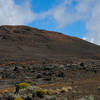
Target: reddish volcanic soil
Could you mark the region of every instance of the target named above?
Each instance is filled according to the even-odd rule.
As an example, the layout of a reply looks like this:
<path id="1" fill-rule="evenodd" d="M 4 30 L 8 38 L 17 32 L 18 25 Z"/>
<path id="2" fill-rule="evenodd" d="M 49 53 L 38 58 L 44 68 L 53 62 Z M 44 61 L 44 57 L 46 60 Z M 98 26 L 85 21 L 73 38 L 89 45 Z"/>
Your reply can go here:
<path id="1" fill-rule="evenodd" d="M 23 61 L 27 60 L 39 61 L 46 61 L 44 60 L 51 61 L 65 61 L 71 59 L 100 59 L 100 46 L 98 46 L 88 42 L 75 37 L 68 36 L 57 32 L 53 32 L 49 31 L 41 30 L 35 28 L 24 26 L 0 26 L 0 60 L 4 60 L 9 61 L 9 60 L 14 61 Z"/>

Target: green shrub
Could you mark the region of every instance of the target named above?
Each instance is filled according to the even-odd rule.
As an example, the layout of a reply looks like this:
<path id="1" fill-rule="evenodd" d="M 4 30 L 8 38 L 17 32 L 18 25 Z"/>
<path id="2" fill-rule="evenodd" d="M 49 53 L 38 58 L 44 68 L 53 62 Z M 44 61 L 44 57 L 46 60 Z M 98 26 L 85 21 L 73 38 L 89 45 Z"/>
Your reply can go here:
<path id="1" fill-rule="evenodd" d="M 33 81 L 29 80 L 28 81 L 29 83 L 33 85 L 37 85 L 37 83 Z"/>
<path id="2" fill-rule="evenodd" d="M 24 100 L 20 97 L 18 97 L 13 100 Z"/>
<path id="3" fill-rule="evenodd" d="M 44 95 L 47 95 L 47 90 L 43 89 L 45 90 L 41 89 L 37 89 L 39 90 L 36 90 L 36 93 L 38 97 L 44 97 Z"/>
<path id="4" fill-rule="evenodd" d="M 26 83 L 20 83 L 16 85 L 16 93 L 18 93 L 20 89 L 22 89 L 32 86 L 30 84 Z"/>
<path id="5" fill-rule="evenodd" d="M 19 89 L 23 89 L 31 86 L 30 84 L 26 83 L 21 83 L 17 84 L 17 85 Z"/>

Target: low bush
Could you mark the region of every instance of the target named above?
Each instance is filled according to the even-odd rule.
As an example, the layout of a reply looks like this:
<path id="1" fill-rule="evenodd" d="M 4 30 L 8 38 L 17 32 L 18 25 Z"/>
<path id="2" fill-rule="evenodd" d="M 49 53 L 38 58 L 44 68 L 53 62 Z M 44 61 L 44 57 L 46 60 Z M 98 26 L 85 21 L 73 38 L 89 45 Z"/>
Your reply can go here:
<path id="1" fill-rule="evenodd" d="M 20 97 L 18 97 L 13 100 L 24 100 Z"/>
<path id="2" fill-rule="evenodd" d="M 19 89 L 23 89 L 31 86 L 30 84 L 26 83 L 21 83 L 17 84 L 17 85 Z"/>
<path id="3" fill-rule="evenodd" d="M 29 83 L 33 85 L 37 85 L 37 83 L 33 81 L 29 80 L 28 81 Z"/>
<path id="4" fill-rule="evenodd" d="M 43 89 L 40 89 L 36 90 L 36 92 L 37 96 L 41 98 L 42 97 L 44 97 L 44 95 L 47 95 L 47 90 Z"/>
<path id="5" fill-rule="evenodd" d="M 16 85 L 16 93 L 18 93 L 20 89 L 22 89 L 32 86 L 30 84 L 26 83 L 20 83 Z"/>

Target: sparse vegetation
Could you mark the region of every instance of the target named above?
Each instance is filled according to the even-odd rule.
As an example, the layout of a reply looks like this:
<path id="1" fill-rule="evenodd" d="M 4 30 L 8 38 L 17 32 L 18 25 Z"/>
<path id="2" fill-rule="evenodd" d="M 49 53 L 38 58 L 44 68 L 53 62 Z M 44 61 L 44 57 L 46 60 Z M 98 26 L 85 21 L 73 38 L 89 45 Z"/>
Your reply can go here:
<path id="1" fill-rule="evenodd" d="M 37 83 L 33 81 L 29 80 L 28 81 L 29 83 L 33 85 L 36 85 Z"/>
<path id="2" fill-rule="evenodd" d="M 20 83 L 16 85 L 20 88 L 18 89 L 21 89 L 26 88 L 30 86 L 30 84 L 26 83 Z"/>
<path id="3" fill-rule="evenodd" d="M 16 89 L 14 86 L 12 89 L 10 88 L 3 90 L 0 91 L 3 96 L 1 95 L 2 99 L 1 97 L 0 100 L 20 100 L 20 99 L 16 97 L 20 97 L 23 100 L 61 100 L 67 100 L 66 98 L 70 99 L 68 100 L 73 100 L 73 98 L 76 100 L 82 99 L 77 97 L 78 95 L 82 94 L 81 98 L 82 96 L 83 98 L 86 94 L 85 93 L 88 93 L 87 97 L 88 96 L 91 94 L 100 92 L 99 84 L 100 76 L 99 78 L 99 73 L 97 74 L 95 74 L 91 71 L 87 72 L 86 71 L 83 66 L 78 67 L 79 64 L 75 64 L 65 65 L 61 66 L 61 64 L 47 64 L 43 65 L 39 64 L 27 65 L 27 69 L 26 67 L 24 70 L 23 65 L 19 65 L 18 64 L 14 65 L 8 65 L 3 68 L 7 70 L 0 70 L 1 72 L 1 77 L 3 75 L 9 78 L 7 81 L 9 82 L 8 80 L 11 79 L 16 76 L 17 79 L 19 80 L 15 82 L 16 85 Z M 87 66 L 87 67 L 90 71 L 92 67 L 91 66 Z M 37 75 L 41 75 L 41 78 L 37 78 Z M 14 67 L 17 67 L 18 69 L 14 71 Z M 93 74 L 95 78 L 96 79 L 90 79 L 93 78 Z M 90 83 L 91 85 L 92 88 L 89 87 Z M 83 92 L 81 91 L 84 91 L 84 96 L 83 97 Z M 13 83 L 15 81 L 9 81 Z M 45 71 L 44 68 L 47 68 Z M 87 74 L 84 74 L 85 71 Z M 16 82 L 18 83 L 19 84 L 16 84 Z M 19 76 L 23 75 L 22 76 L 22 77 Z M 10 66 L 10 70 L 9 67 L 9 66 Z M 84 84 L 84 89 L 83 87 Z M 100 99 L 96 99 L 99 100 L 100 100 Z M 19 83 L 17 82 L 21 82 Z M 2 84 L 1 82 L 0 84 Z M 59 67 L 60 66 L 62 67 Z M 46 89 L 48 90 L 45 90 Z"/>
<path id="4" fill-rule="evenodd" d="M 22 97 L 18 97 L 13 100 L 25 100 L 21 98 Z"/>
<path id="5" fill-rule="evenodd" d="M 18 93 L 20 89 L 22 89 L 32 86 L 30 84 L 26 83 L 20 83 L 16 85 L 16 92 Z"/>
<path id="6" fill-rule="evenodd" d="M 42 96 L 47 95 L 47 90 L 42 89 L 38 89 L 37 88 L 36 93 L 38 97 L 44 97 Z"/>

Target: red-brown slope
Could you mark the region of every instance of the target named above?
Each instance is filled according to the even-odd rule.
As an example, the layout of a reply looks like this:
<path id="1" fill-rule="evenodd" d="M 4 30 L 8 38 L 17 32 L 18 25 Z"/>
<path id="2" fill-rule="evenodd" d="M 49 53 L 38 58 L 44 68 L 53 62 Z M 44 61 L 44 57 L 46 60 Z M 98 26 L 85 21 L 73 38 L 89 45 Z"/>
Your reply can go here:
<path id="1" fill-rule="evenodd" d="M 61 34 L 62 33 L 53 32 L 49 31 L 41 30 L 38 29 L 25 26 L 1 26 L 0 29 L 0 59 L 13 60 L 17 60 L 22 61 L 20 60 L 25 60 L 30 59 L 28 60 L 45 59 L 61 60 L 65 60 L 69 58 L 67 57 L 86 58 L 99 58 L 100 56 L 100 46 L 98 46 L 80 39 L 78 38 L 65 35 Z"/>

